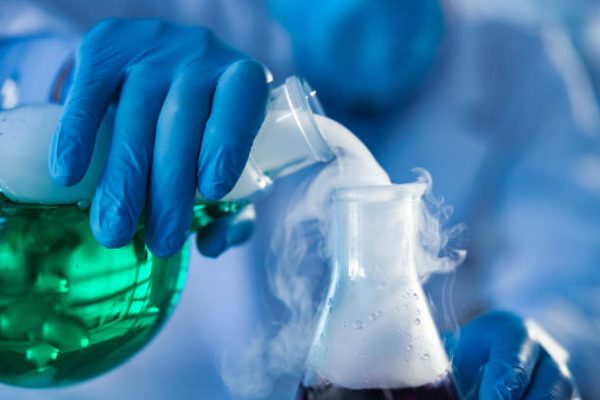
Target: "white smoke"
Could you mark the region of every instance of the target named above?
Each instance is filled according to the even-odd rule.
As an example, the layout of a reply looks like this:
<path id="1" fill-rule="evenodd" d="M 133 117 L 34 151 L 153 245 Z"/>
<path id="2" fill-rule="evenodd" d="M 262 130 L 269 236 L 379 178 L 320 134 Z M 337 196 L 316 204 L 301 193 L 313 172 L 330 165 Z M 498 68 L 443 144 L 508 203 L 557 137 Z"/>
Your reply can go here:
<path id="1" fill-rule="evenodd" d="M 232 349 L 224 353 L 221 359 L 221 376 L 232 394 L 244 398 L 263 398 L 269 395 L 276 381 L 282 376 L 292 376 L 299 382 L 313 337 L 330 275 L 328 268 L 329 255 L 325 241 L 328 236 L 330 199 L 334 189 L 340 187 L 391 184 L 389 178 L 364 145 L 347 129 L 333 121 L 319 116 L 317 121 L 337 156 L 335 161 L 327 165 L 302 185 L 290 198 L 287 211 L 275 230 L 266 264 L 271 295 L 284 306 L 287 312 L 285 320 L 277 321 L 275 333 L 259 333 L 242 349 Z M 442 230 L 442 223 L 447 220 L 453 210 L 431 194 L 432 183 L 430 174 L 422 169 L 414 169 L 418 176 L 417 181 L 428 185 L 419 217 L 419 236 L 423 249 L 418 260 L 419 276 L 423 283 L 431 274 L 450 271 L 464 259 L 465 253 L 461 250 L 453 250 L 448 247 L 449 240 L 460 231 L 460 227 L 446 231 Z"/>
<path id="2" fill-rule="evenodd" d="M 423 250 L 417 253 L 417 263 L 419 278 L 423 284 L 433 273 L 448 273 L 452 271 L 463 262 L 466 256 L 466 250 L 455 246 L 463 247 L 463 243 L 455 243 L 456 240 L 462 240 L 465 227 L 462 223 L 445 230 L 444 224 L 448 222 L 453 211 L 453 207 L 445 204 L 443 198 L 436 198 L 432 192 L 433 182 L 430 173 L 422 168 L 414 168 L 413 172 L 417 173 L 417 182 L 425 183 L 427 188 L 423 196 L 418 224 L 419 242 Z"/>

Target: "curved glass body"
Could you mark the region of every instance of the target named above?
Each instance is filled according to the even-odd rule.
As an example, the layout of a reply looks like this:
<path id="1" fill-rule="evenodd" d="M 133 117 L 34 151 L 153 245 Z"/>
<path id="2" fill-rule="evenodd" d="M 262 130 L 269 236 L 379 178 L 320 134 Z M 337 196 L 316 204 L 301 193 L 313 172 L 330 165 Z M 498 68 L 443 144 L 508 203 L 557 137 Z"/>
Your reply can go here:
<path id="1" fill-rule="evenodd" d="M 425 188 L 424 184 L 410 184 L 338 189 L 334 197 L 331 234 L 329 244 L 333 265 L 333 278 L 323 312 L 307 361 L 305 375 L 297 396 L 298 400 L 350 400 L 355 399 L 386 400 L 415 399 L 458 399 L 451 372 L 451 365 L 440 339 L 417 274 L 417 263 L 420 258 L 419 229 L 422 195 Z"/>
<path id="2" fill-rule="evenodd" d="M 96 376 L 118 365 L 136 352 L 151 339 L 172 311 L 184 283 L 188 259 L 187 248 L 169 259 L 159 259 L 145 248 L 142 225 L 128 245 L 118 249 L 106 249 L 95 241 L 89 227 L 87 208 L 74 205 L 51 206 L 18 204 L 10 201 L 0 194 L 0 382 L 18 386 L 33 387 L 65 385 Z"/>

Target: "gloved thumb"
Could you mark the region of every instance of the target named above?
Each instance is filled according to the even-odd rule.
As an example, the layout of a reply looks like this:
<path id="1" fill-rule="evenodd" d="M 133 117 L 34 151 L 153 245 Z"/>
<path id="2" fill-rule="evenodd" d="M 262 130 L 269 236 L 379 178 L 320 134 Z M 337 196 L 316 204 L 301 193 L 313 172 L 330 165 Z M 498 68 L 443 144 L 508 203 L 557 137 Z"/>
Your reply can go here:
<path id="1" fill-rule="evenodd" d="M 531 338 L 526 327 L 519 319 L 512 320 L 504 316 L 502 326 L 498 326 L 496 334 L 491 340 L 488 360 L 484 367 L 479 393 L 479 398 L 492 400 L 521 399 L 529 386 L 532 376 L 543 349 L 539 343 Z"/>
<path id="2" fill-rule="evenodd" d="M 213 258 L 217 257 L 229 248 L 243 243 L 250 238 L 254 229 L 256 215 L 254 206 L 250 204 L 242 210 L 234 215 L 229 216 L 217 219 L 199 231 L 196 240 L 198 249 L 203 255 Z"/>

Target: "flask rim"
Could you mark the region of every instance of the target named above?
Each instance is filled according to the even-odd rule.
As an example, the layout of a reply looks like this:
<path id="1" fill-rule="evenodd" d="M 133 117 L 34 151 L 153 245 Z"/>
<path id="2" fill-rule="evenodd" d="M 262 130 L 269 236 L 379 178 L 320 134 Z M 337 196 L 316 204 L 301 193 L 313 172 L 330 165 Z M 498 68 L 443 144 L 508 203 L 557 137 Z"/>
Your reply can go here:
<path id="1" fill-rule="evenodd" d="M 286 79 L 284 86 L 285 92 L 295 118 L 305 138 L 308 145 L 311 149 L 316 160 L 322 162 L 327 162 L 336 157 L 334 153 L 321 130 L 315 120 L 315 115 L 325 116 L 326 115 L 314 89 L 302 78 L 298 76 L 292 76 Z"/>
<path id="2" fill-rule="evenodd" d="M 418 199 L 423 196 L 427 189 L 427 184 L 422 182 L 416 182 L 412 183 L 400 184 L 378 185 L 348 186 L 336 188 L 333 193 L 333 202 L 379 202 L 402 201 L 413 201 Z"/>

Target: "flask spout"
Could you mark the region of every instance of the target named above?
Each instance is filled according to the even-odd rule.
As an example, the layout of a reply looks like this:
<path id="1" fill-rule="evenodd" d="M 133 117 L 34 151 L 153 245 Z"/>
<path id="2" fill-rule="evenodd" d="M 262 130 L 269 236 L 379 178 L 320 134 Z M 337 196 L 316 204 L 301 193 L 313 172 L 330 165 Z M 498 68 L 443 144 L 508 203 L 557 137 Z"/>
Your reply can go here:
<path id="1" fill-rule="evenodd" d="M 285 83 L 271 91 L 265 119 L 254 141 L 250 156 L 242 175 L 232 190 L 222 199 L 228 201 L 236 201 L 244 199 L 249 199 L 266 190 L 271 185 L 273 180 L 292 174 L 302 169 L 315 164 L 328 162 L 336 156 L 327 141 L 324 134 L 316 121 L 315 116 L 324 114 L 315 92 L 303 79 L 293 75 L 287 79 Z"/>

